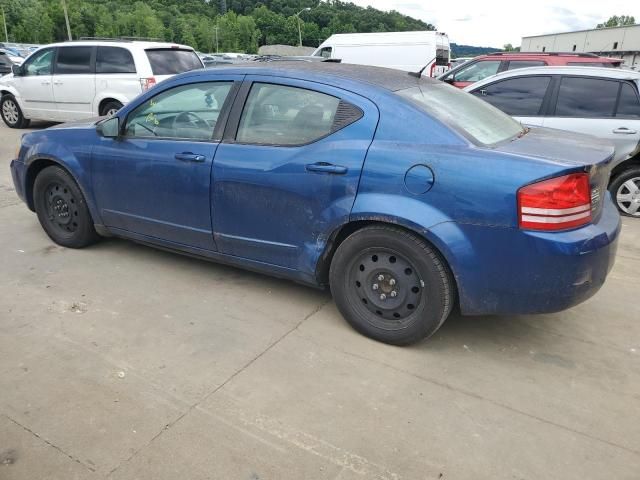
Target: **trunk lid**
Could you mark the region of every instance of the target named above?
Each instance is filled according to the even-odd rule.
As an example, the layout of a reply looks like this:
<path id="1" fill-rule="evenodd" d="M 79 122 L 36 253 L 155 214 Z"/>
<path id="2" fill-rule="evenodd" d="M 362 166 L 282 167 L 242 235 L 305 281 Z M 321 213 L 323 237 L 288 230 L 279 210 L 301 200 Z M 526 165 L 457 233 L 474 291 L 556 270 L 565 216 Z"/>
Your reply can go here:
<path id="1" fill-rule="evenodd" d="M 610 175 L 611 166 L 614 156 L 614 149 L 612 144 L 607 140 L 566 131 L 544 128 L 531 128 L 526 134 L 507 143 L 497 146 L 496 150 L 506 153 L 524 156 L 555 165 L 559 167 L 558 176 L 574 172 L 587 172 L 590 176 L 593 216 L 595 220 L 602 209 L 604 195 L 606 194 Z"/>

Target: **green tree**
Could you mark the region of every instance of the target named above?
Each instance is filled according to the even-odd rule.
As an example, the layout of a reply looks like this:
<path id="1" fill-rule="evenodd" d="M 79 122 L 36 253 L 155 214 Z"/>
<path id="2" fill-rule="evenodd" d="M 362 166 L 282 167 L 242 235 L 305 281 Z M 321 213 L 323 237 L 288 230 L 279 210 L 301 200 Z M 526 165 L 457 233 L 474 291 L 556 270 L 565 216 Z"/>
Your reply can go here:
<path id="1" fill-rule="evenodd" d="M 596 28 L 600 29 L 602 28 L 619 27 L 617 26 L 635 25 L 635 18 L 632 16 L 623 15 L 619 16 L 615 15 L 609 18 L 608 20 L 603 23 L 597 24 Z"/>
<path id="2" fill-rule="evenodd" d="M 264 0 L 66 0 L 73 37 L 78 38 L 84 36 L 111 37 L 129 36 L 161 38 L 167 41 L 186 43 L 202 51 L 215 50 L 214 29 L 218 24 L 220 50 L 255 52 L 259 45 L 279 43 L 298 45 L 298 20 L 295 14 L 303 8 L 312 8 L 301 16 L 300 22 L 303 45 L 315 46 L 334 33 L 421 30 L 434 30 L 434 25 L 401 14 L 396 11 L 384 12 L 371 7 L 365 8 L 340 0 Z M 9 38 L 15 42 L 48 43 L 66 39 L 66 26 L 60 0 L 0 0 L 5 8 Z"/>

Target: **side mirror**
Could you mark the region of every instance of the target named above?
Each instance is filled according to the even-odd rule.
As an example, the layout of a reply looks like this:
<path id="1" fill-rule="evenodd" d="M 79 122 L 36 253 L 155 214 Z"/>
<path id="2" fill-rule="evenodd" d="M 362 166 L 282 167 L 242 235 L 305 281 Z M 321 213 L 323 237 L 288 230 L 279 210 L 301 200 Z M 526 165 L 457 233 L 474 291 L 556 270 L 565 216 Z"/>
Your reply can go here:
<path id="1" fill-rule="evenodd" d="M 97 133 L 106 138 L 117 138 L 120 134 L 120 122 L 118 117 L 114 116 L 107 119 L 101 122 L 97 126 Z"/>
<path id="2" fill-rule="evenodd" d="M 22 76 L 23 74 L 23 70 L 21 65 L 13 64 L 11 68 L 14 75 L 15 76 Z"/>

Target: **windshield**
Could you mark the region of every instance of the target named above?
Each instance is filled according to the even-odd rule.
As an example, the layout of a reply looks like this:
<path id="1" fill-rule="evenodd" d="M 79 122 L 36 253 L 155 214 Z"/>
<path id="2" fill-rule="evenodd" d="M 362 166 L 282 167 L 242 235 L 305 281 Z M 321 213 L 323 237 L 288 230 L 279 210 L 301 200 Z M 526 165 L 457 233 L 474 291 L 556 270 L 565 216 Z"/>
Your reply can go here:
<path id="1" fill-rule="evenodd" d="M 173 75 L 196 69 L 204 68 L 197 54 L 193 50 L 177 49 L 173 48 L 171 49 L 147 49 L 146 53 L 150 63 L 152 71 L 154 75 Z"/>
<path id="2" fill-rule="evenodd" d="M 408 99 L 430 114 L 463 134 L 484 145 L 490 145 L 511 139 L 526 132 L 521 124 L 491 105 L 469 94 L 447 84 L 441 83 L 439 84 L 429 84 L 422 87 L 413 87 L 395 92 L 399 95 Z"/>

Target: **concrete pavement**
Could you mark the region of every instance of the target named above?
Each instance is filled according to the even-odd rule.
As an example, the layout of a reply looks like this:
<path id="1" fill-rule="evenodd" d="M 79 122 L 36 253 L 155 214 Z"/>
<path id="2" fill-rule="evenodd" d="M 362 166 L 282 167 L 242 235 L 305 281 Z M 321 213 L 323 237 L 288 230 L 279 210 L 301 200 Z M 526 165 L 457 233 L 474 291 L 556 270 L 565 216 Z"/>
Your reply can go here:
<path id="1" fill-rule="evenodd" d="M 640 301 L 640 220 L 625 219 L 617 263 L 602 291 L 589 301 L 564 313 L 525 317 L 451 317 L 432 339 L 414 347 L 398 348 L 373 342 L 352 331 L 336 311 L 329 294 L 286 282 L 113 239 L 84 250 L 69 250 L 54 245 L 43 232 L 35 216 L 14 195 L 8 167 L 22 132 L 1 127 L 0 134 L 0 479 L 247 479 L 564 479 L 640 479 Z"/>

